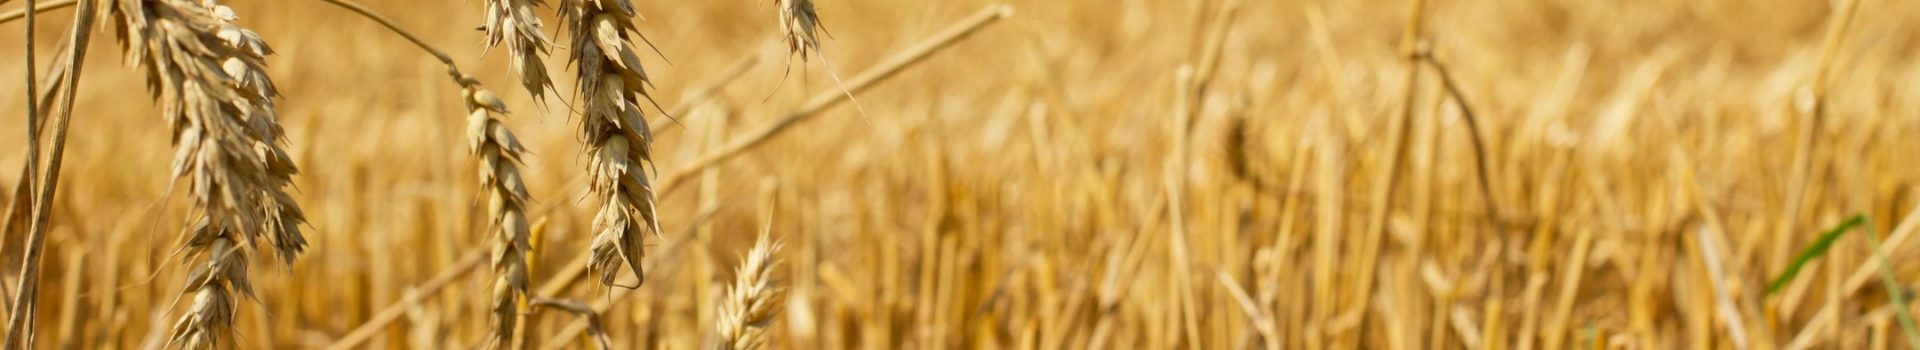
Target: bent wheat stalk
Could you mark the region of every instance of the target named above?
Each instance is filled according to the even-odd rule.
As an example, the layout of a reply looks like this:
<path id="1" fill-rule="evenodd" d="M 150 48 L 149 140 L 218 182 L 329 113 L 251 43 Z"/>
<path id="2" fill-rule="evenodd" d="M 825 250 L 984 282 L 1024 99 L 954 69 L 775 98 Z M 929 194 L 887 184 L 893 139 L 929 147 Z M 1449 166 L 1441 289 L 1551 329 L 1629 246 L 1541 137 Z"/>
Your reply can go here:
<path id="1" fill-rule="evenodd" d="M 518 317 L 522 312 L 520 303 L 528 296 L 528 254 L 531 250 L 530 227 L 526 209 L 530 199 L 518 165 L 525 150 L 511 130 L 492 115 L 509 113 L 507 107 L 497 95 L 484 87 L 478 79 L 461 72 L 450 56 L 377 13 L 349 0 L 321 0 L 347 9 L 379 23 L 412 42 L 447 66 L 449 76 L 462 88 L 462 101 L 468 113 L 468 147 L 479 162 L 480 180 L 488 206 L 488 232 L 494 243 L 490 254 L 494 276 L 491 295 L 489 344 L 496 348 L 511 347 Z M 509 47 L 514 51 L 525 48 L 517 45 L 530 43 L 517 40 L 525 39 L 536 45 L 545 42 L 537 31 L 538 19 L 512 18 L 489 18 L 489 26 L 501 24 L 512 26 L 503 31 L 517 37 Z M 537 4 L 538 0 L 509 0 L 530 7 L 509 9 L 511 15 L 533 17 L 530 4 Z M 533 69 L 542 69 L 538 74 L 540 81 L 546 80 L 544 70 L 538 64 L 536 56 Z M 543 85 L 530 85 L 528 90 L 538 96 Z M 490 26 L 488 42 L 493 45 L 495 33 Z M 515 62 L 516 69 L 521 69 L 521 62 Z M 533 29 L 531 34 L 523 33 L 528 28 Z M 526 39 L 527 34 L 538 39 Z M 364 334 L 357 329 L 355 335 Z M 516 56 L 516 61 L 526 57 Z"/>
<path id="2" fill-rule="evenodd" d="M 630 0 L 568 0 L 562 8 L 573 39 L 573 61 L 578 73 L 577 94 L 582 105 L 581 131 L 587 152 L 591 154 L 591 191 L 602 203 L 594 222 L 595 236 L 592 243 L 589 266 L 598 273 L 600 285 L 635 289 L 644 282 L 641 264 L 644 235 L 659 233 L 652 185 L 641 165 L 651 163 L 651 133 L 641 110 L 643 100 L 657 107 L 647 90 L 652 86 L 635 52 L 633 38 L 645 40 L 631 24 L 637 13 Z M 631 286 L 615 282 L 622 267 L 630 271 L 635 280 Z"/>

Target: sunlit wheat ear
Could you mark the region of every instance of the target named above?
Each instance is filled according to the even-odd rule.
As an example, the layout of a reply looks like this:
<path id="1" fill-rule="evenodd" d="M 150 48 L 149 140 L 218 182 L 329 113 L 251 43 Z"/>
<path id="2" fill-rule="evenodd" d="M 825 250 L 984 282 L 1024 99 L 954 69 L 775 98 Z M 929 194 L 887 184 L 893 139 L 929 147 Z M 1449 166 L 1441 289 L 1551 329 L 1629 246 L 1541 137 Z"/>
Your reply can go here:
<path id="1" fill-rule="evenodd" d="M 644 41 L 632 24 L 637 14 L 629 0 L 567 0 L 563 5 L 564 19 L 572 37 L 572 61 L 578 72 L 576 87 L 582 115 L 580 121 L 582 137 L 591 156 L 590 167 L 591 189 L 601 206 L 594 220 L 595 234 L 591 248 L 590 267 L 597 272 L 600 285 L 634 288 L 644 281 L 641 265 L 644 235 L 659 233 L 653 189 L 642 165 L 651 163 L 651 133 L 641 110 L 646 105 L 658 106 L 647 91 L 651 84 L 635 52 L 635 39 Z M 629 269 L 635 280 L 633 285 L 620 285 L 617 281 L 621 268 Z"/>
<path id="2" fill-rule="evenodd" d="M 492 287 L 490 343 L 497 348 L 511 346 L 521 300 L 528 295 L 527 255 L 530 251 L 529 224 L 525 210 L 529 197 L 517 166 L 524 149 L 510 130 L 492 115 L 508 113 L 504 103 L 493 93 L 481 87 L 478 82 L 468 77 L 461 77 L 462 95 L 469 113 L 467 129 L 470 149 L 479 164 L 479 175 L 488 206 L 490 235 L 493 239 L 492 268 L 495 277 Z"/>
<path id="3" fill-rule="evenodd" d="M 211 237 L 211 241 L 188 245 L 189 256 L 204 256 L 207 260 L 193 267 L 180 294 L 193 296 L 192 302 L 187 311 L 173 326 L 169 346 L 178 345 L 184 348 L 202 349 L 219 347 L 225 340 L 225 333 L 231 330 L 236 311 L 235 302 L 235 293 L 252 298 L 252 293 L 248 278 L 246 253 L 230 237 L 197 232 L 204 237 Z M 195 231 L 204 231 L 211 227 L 201 226 Z"/>
<path id="4" fill-rule="evenodd" d="M 778 15 L 782 28 L 789 53 L 789 60 L 796 55 L 805 63 L 808 59 L 808 50 L 812 50 L 817 53 L 819 49 L 817 35 L 821 31 L 825 31 L 825 27 L 819 22 L 817 13 L 811 0 L 775 0 Z"/>
<path id="5" fill-rule="evenodd" d="M 127 60 L 145 69 L 151 91 L 174 132 L 173 178 L 188 179 L 196 219 L 182 250 L 208 259 L 191 277 L 183 293 L 193 293 L 193 304 L 173 329 L 172 342 L 190 347 L 217 346 L 224 332 L 230 332 L 235 293 L 251 296 L 245 261 L 264 240 L 288 266 L 307 244 L 298 229 L 306 220 L 297 205 L 285 191 L 297 169 L 281 146 L 284 140 L 272 99 L 279 96 L 265 71 L 264 57 L 272 53 L 257 34 L 235 24 L 233 11 L 210 0 L 114 0 L 101 11 L 114 19 Z"/>
<path id="6" fill-rule="evenodd" d="M 497 47 L 504 43 L 510 56 L 510 65 L 520 76 L 521 82 L 536 101 L 542 100 L 545 92 L 553 88 L 552 82 L 542 62 L 554 43 L 542 32 L 542 23 L 534 9 L 547 5 L 544 0 L 485 0 L 486 12 L 486 44 L 488 48 Z"/>
<path id="7" fill-rule="evenodd" d="M 764 232 L 738 268 L 735 282 L 729 289 L 720 307 L 716 328 L 723 342 L 722 349 L 756 349 L 765 343 L 765 332 L 773 321 L 773 317 L 783 305 L 785 289 L 772 277 L 774 271 L 782 262 L 774 257 L 783 247 L 782 243 L 772 241 Z"/>
<path id="8" fill-rule="evenodd" d="M 803 63 L 808 62 L 808 50 L 821 57 L 823 66 L 864 118 L 865 114 L 864 109 L 853 96 L 821 52 L 818 40 L 818 33 L 826 32 L 831 35 L 820 22 L 812 0 L 775 0 L 780 24 L 784 33 L 784 39 L 789 52 L 787 69 L 783 72 L 782 83 L 792 71 L 792 58 L 797 55 Z"/>

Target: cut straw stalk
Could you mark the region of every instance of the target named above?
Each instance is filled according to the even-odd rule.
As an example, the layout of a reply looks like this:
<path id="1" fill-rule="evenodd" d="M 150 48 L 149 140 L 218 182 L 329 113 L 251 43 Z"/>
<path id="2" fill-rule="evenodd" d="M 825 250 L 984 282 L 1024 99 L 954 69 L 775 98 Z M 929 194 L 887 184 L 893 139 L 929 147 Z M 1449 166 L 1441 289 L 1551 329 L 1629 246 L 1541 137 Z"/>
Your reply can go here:
<path id="1" fill-rule="evenodd" d="M 1383 246 L 1387 221 L 1400 180 L 1399 174 L 1407 161 L 1415 101 L 1419 88 L 1420 66 L 1417 60 L 1424 6 L 1424 0 L 1411 0 L 1400 48 L 1408 70 L 1404 77 L 1404 92 L 1401 111 L 1393 122 L 1396 126 L 1389 131 L 1391 142 L 1387 151 L 1387 167 L 1376 180 L 1372 202 L 1374 207 L 1370 210 L 1364 234 L 1361 238 L 1361 251 L 1355 261 L 1376 261 Z M 1349 293 L 1355 301 L 1345 309 L 1341 318 L 1354 319 L 1364 323 L 1371 305 L 1373 295 L 1375 264 L 1361 264 L 1360 269 L 1352 280 L 1354 285 Z M 1339 344 L 1352 339 L 1344 336 L 1344 332 Z"/>

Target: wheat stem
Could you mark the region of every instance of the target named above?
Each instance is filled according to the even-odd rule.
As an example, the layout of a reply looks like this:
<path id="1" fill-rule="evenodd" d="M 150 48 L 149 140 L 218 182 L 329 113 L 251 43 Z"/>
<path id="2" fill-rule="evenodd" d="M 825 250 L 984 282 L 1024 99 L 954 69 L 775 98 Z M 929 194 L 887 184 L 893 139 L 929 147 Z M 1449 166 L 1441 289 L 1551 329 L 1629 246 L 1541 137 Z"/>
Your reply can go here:
<path id="1" fill-rule="evenodd" d="M 1449 71 L 1430 51 L 1423 50 L 1417 53 L 1419 57 L 1433 67 L 1444 87 L 1459 105 L 1463 118 L 1467 122 L 1468 131 L 1475 155 L 1475 163 L 1478 174 L 1478 179 L 1485 208 L 1486 219 L 1497 231 L 1505 227 L 1503 217 L 1498 205 L 1490 179 L 1491 173 L 1488 167 L 1488 156 L 1477 117 L 1460 88 L 1451 75 Z"/>
<path id="2" fill-rule="evenodd" d="M 37 297 L 41 258 L 50 219 L 51 202 L 58 187 L 58 178 L 62 163 L 66 138 L 70 122 L 74 97 L 92 28 L 92 2 L 82 3 L 69 32 L 66 61 L 55 66 L 59 78 L 54 85 L 65 88 L 55 109 L 54 118 L 57 122 L 53 137 L 51 153 L 46 156 L 46 172 L 40 174 L 32 164 L 38 163 L 38 130 L 41 122 L 37 121 L 39 99 L 32 74 L 32 26 L 36 2 L 29 0 L 26 4 L 28 23 L 28 98 L 29 114 L 28 129 L 31 148 L 27 161 L 29 173 L 39 174 L 37 178 L 25 178 L 21 181 L 39 183 L 39 193 L 34 196 L 33 214 L 19 283 L 9 307 L 7 334 L 4 347 L 9 349 L 31 347 L 33 322 L 37 309 L 34 301 Z"/>
<path id="3" fill-rule="evenodd" d="M 905 68 L 919 61 L 988 25 L 1012 15 L 1013 7 L 1005 5 L 993 5 L 964 19 L 927 39 L 878 63 L 873 67 L 848 80 L 845 93 L 827 92 L 816 94 L 800 107 L 781 119 L 761 128 L 730 140 L 719 151 L 703 155 L 662 179 L 660 195 L 664 197 L 672 192 L 675 187 L 670 185 L 697 174 L 704 168 L 733 157 L 744 151 L 755 147 L 792 126 L 816 116 L 821 112 L 844 101 L 847 94 L 858 93 L 898 73 Z"/>

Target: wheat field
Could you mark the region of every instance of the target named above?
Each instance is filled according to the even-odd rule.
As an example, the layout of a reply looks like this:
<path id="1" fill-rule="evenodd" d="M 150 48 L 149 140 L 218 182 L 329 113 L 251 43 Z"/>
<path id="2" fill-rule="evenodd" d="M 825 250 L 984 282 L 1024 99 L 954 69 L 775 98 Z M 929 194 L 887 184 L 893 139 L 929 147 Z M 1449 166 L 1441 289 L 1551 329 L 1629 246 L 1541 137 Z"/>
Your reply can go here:
<path id="1" fill-rule="evenodd" d="M 334 0 L 222 0 L 232 17 L 194 0 L 85 0 L 96 5 L 147 4 L 153 34 L 235 45 L 181 55 L 134 56 L 117 28 L 141 12 L 94 17 L 42 245 L 26 223 L 0 229 L 8 349 L 28 333 L 33 349 L 219 348 L 369 348 L 369 349 L 1883 349 L 1912 347 L 1911 281 L 1920 280 L 1920 3 L 1880 0 L 1605 2 L 1567 0 L 1159 1 L 635 1 L 629 18 L 616 5 L 627 0 L 364 0 L 367 9 L 445 54 L 442 58 Z M 24 20 L 0 22 L 0 194 L 11 203 L 23 183 L 29 152 L 27 78 L 60 70 L 73 8 L 37 11 L 29 67 Z M 178 119 L 158 91 L 200 92 L 196 75 L 224 69 L 242 95 L 209 94 L 218 109 L 190 110 Z M 180 158 L 200 142 L 221 148 L 220 130 L 200 135 L 196 126 L 243 120 L 256 150 L 223 158 Z M 232 170 L 246 195 L 222 197 L 220 173 Z M 264 156 L 259 176 L 218 165 Z M 1849 218 L 1867 217 L 1860 233 L 1823 235 Z M 38 271 L 31 303 L 15 305 L 28 271 Z M 167 21 L 244 27 L 256 38 Z M 258 232 L 223 222 L 295 223 Z M 781 11 L 802 4 L 817 10 L 816 18 Z M 249 54 L 251 39 L 272 47 L 271 54 Z M 34 2 L 0 0 L 0 14 Z M 1800 271 L 1774 291 L 1768 285 L 1788 270 Z M 1805 255 L 1803 249 L 1831 244 L 1825 255 Z"/>

